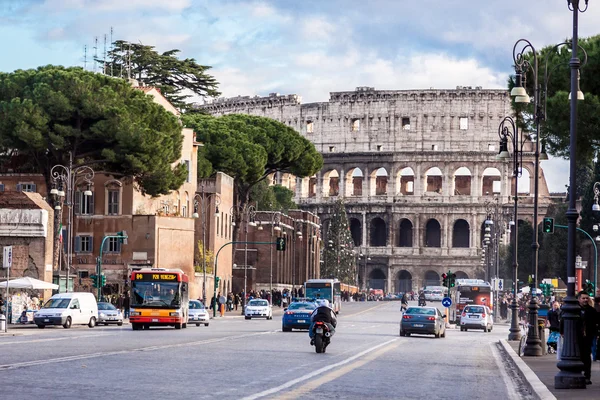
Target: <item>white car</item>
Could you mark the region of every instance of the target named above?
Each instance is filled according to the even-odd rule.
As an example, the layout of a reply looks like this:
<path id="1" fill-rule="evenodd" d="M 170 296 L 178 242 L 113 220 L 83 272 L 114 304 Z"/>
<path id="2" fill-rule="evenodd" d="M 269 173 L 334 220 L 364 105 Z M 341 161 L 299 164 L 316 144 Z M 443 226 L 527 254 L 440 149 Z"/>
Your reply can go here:
<path id="1" fill-rule="evenodd" d="M 493 320 L 490 309 L 486 306 L 482 305 L 469 305 L 464 308 L 460 318 L 460 327 L 461 331 L 466 331 L 469 329 L 483 329 L 484 332 L 490 332 L 493 327 Z"/>
<path id="2" fill-rule="evenodd" d="M 120 310 L 116 308 L 113 304 L 105 302 L 98 302 L 98 325 L 102 324 L 106 325 L 111 324 L 116 324 L 119 326 L 123 326 L 123 316 Z"/>
<path id="3" fill-rule="evenodd" d="M 245 309 L 245 319 L 257 318 L 261 318 L 272 319 L 272 308 L 268 301 L 263 299 L 253 299 L 248 302 Z"/>
<path id="4" fill-rule="evenodd" d="M 210 318 L 209 313 L 202 302 L 197 300 L 189 300 L 189 308 L 188 323 L 191 324 L 195 323 L 197 327 L 203 324 L 205 326 L 209 326 L 209 320 Z"/>

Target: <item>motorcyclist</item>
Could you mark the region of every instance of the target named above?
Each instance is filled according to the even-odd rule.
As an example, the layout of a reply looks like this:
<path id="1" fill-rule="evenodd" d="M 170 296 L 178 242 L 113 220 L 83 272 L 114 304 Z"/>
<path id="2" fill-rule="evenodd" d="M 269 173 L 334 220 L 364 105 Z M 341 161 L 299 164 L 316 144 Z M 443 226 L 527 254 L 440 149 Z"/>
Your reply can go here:
<path id="1" fill-rule="evenodd" d="M 406 311 L 406 310 L 408 307 L 408 301 L 409 301 L 407 296 L 405 292 L 402 296 L 401 301 L 401 311 Z"/>
<path id="2" fill-rule="evenodd" d="M 418 301 L 419 299 L 419 304 L 420 306 L 424 306 L 426 304 L 426 300 L 425 295 L 423 291 L 421 291 L 419 295 Z"/>
<path id="3" fill-rule="evenodd" d="M 337 319 L 335 313 L 330 306 L 328 299 L 317 300 L 317 308 L 312 312 L 311 317 L 311 324 L 309 328 L 309 336 L 311 340 L 311 345 L 314 345 L 313 332 L 313 327 L 315 323 L 320 321 L 325 323 L 328 327 L 330 331 L 331 336 L 334 334 L 337 323 Z"/>

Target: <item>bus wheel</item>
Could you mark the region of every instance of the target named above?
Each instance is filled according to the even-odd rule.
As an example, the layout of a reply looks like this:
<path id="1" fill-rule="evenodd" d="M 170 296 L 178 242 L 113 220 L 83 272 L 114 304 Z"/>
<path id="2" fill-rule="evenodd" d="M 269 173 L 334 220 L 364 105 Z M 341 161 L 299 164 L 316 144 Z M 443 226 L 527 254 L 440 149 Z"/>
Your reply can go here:
<path id="1" fill-rule="evenodd" d="M 187 328 L 187 323 L 183 323 L 182 328 L 185 329 Z"/>
<path id="2" fill-rule="evenodd" d="M 180 329 L 182 328 L 182 324 L 181 323 L 177 323 L 174 325 L 175 329 Z"/>
<path id="3" fill-rule="evenodd" d="M 140 324 L 136 323 L 132 323 L 131 326 L 132 326 L 132 330 L 140 330 L 141 327 Z"/>

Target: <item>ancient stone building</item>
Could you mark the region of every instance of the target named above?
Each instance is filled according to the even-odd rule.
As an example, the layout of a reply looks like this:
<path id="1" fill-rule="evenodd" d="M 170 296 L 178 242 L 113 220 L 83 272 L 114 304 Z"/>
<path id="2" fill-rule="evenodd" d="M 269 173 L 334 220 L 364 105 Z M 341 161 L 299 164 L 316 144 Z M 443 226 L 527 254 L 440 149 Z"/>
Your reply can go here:
<path id="1" fill-rule="evenodd" d="M 534 143 L 528 135 L 524 136 L 521 177 L 514 179 L 512 160 L 500 161 L 496 159 L 499 149 L 499 125 L 505 117 L 511 115 L 510 97 L 506 90 L 458 87 L 454 90 L 376 90 L 370 87 L 358 87 L 355 91 L 331 92 L 329 102 L 302 104 L 300 96 L 271 94 L 267 97 L 240 97 L 221 100 L 202 106 L 214 115 L 241 113 L 270 117 L 292 127 L 312 141 L 325 159 L 325 167 L 313 177 L 301 178 L 284 175 L 273 177 L 273 182 L 282 184 L 295 191 L 297 204 L 321 217 L 324 240 L 327 244 L 327 229 L 334 203 L 340 196 L 344 198 L 354 243 L 363 255 L 359 264 L 359 280 L 370 287 L 394 292 L 417 289 L 423 286 L 440 284 L 440 275 L 450 269 L 460 277 L 488 279 L 490 274 L 482 263 L 483 224 L 486 218 L 486 202 L 498 203 L 509 215 L 514 203 L 514 182 L 518 180 L 519 219 L 533 219 Z M 543 173 L 540 168 L 539 193 L 540 221 L 549 203 L 549 193 Z"/>

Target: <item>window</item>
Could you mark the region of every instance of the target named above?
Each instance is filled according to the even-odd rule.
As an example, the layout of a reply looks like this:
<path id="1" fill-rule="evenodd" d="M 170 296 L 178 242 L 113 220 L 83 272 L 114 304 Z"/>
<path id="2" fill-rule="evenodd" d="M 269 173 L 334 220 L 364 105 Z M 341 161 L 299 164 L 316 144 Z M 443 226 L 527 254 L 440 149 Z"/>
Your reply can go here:
<path id="1" fill-rule="evenodd" d="M 410 118 L 406 117 L 403 117 L 402 120 L 402 130 L 410 130 Z"/>
<path id="2" fill-rule="evenodd" d="M 105 242 L 103 251 L 107 253 L 120 253 L 121 251 L 121 243 L 119 238 L 113 237 L 109 237 Z"/>
<path id="3" fill-rule="evenodd" d="M 82 215 L 94 215 L 94 193 L 90 196 L 86 196 L 83 191 L 76 191 L 74 195 L 75 196 L 74 201 L 74 210 L 75 214 Z"/>
<path id="4" fill-rule="evenodd" d="M 32 183 L 18 183 L 16 189 L 20 192 L 36 192 L 36 185 Z"/>
<path id="5" fill-rule="evenodd" d="M 108 209 L 107 214 L 110 215 L 119 215 L 119 200 L 120 190 L 108 190 Z"/>
<path id="6" fill-rule="evenodd" d="M 360 119 L 356 118 L 357 119 L 352 119 L 351 124 L 351 130 L 354 132 L 358 132 L 360 129 Z"/>
<path id="7" fill-rule="evenodd" d="M 329 152 L 331 153 L 335 151 L 335 146 L 329 146 Z"/>
<path id="8" fill-rule="evenodd" d="M 0 184 L 0 192 L 4 192 L 4 184 Z"/>
<path id="9" fill-rule="evenodd" d="M 380 145 L 377 145 L 377 151 L 382 151 L 382 147 L 384 146 Z"/>
<path id="10" fill-rule="evenodd" d="M 89 235 L 80 235 L 75 237 L 75 247 L 74 251 L 77 253 L 92 253 L 93 251 L 93 237 Z"/>
<path id="11" fill-rule="evenodd" d="M 462 117 L 459 119 L 460 129 L 461 130 L 467 130 L 468 128 L 468 118 L 466 117 Z"/>
<path id="12" fill-rule="evenodd" d="M 307 121 L 306 126 L 306 132 L 309 133 L 314 133 L 314 123 L 311 121 Z"/>
<path id="13" fill-rule="evenodd" d="M 191 182 L 191 165 L 189 160 L 182 160 L 181 163 L 185 165 L 187 169 L 187 175 L 186 182 Z"/>
<path id="14" fill-rule="evenodd" d="M 493 144 L 488 144 L 488 151 L 495 151 L 495 145 Z"/>
<path id="15" fill-rule="evenodd" d="M 432 145 L 432 146 L 431 150 L 433 151 L 437 151 L 438 149 L 438 145 Z"/>

